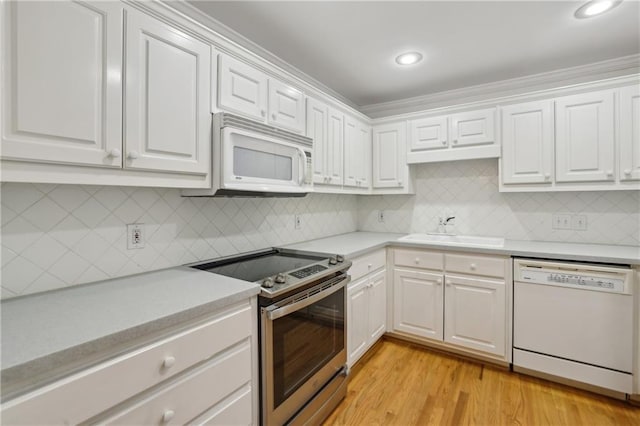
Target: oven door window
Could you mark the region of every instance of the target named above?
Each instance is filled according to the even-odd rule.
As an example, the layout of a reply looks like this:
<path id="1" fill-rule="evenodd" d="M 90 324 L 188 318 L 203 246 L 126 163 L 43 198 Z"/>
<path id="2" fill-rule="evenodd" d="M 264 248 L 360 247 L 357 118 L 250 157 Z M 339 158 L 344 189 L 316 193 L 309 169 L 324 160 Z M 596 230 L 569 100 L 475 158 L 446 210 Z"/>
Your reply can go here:
<path id="1" fill-rule="evenodd" d="M 273 321 L 273 336 L 274 408 L 277 407 L 318 371 L 340 352 L 344 349 L 344 288 L 307 307 Z"/>

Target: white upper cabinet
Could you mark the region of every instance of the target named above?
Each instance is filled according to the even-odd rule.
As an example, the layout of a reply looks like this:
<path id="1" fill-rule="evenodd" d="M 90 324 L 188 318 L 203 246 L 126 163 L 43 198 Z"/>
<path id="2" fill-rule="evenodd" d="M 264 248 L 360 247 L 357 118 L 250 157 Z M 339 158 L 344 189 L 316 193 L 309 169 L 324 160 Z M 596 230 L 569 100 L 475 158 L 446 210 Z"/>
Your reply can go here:
<path id="1" fill-rule="evenodd" d="M 496 158 L 500 156 L 500 147 L 496 137 L 495 120 L 496 108 L 485 109 L 462 112 L 449 115 L 444 115 L 411 119 L 409 125 L 407 162 L 410 164 L 447 161 L 483 158 Z"/>
<path id="2" fill-rule="evenodd" d="M 620 180 L 640 180 L 640 86 L 636 85 L 627 87 L 621 89 L 619 93 L 619 111 L 620 117 L 619 121 L 620 125 L 619 139 L 620 149 Z"/>
<path id="3" fill-rule="evenodd" d="M 507 106 L 502 109 L 502 180 L 504 184 L 531 183 L 551 183 L 553 167 L 553 150 L 554 146 L 553 123 L 553 101 L 547 100 Z"/>
<path id="4" fill-rule="evenodd" d="M 411 151 L 429 150 L 438 149 L 443 149 L 449 147 L 449 142 L 447 120 L 447 116 L 434 117 L 412 120 L 409 125 L 409 142 Z"/>
<path id="5" fill-rule="evenodd" d="M 359 122 L 349 116 L 345 116 L 344 131 L 344 186 L 347 186 L 368 189 L 370 185 L 371 143 L 371 134 L 370 127 Z"/>
<path id="6" fill-rule="evenodd" d="M 7 159 L 113 167 L 121 167 L 122 125 L 122 4 L 117 2 L 84 3 L 74 2 L 7 2 L 3 21 L 4 41 L 1 51 L 4 72 L 2 104 L 3 115 L 2 146 L 2 158 Z"/>
<path id="7" fill-rule="evenodd" d="M 219 85 L 218 89 L 219 107 L 225 110 L 248 116 L 254 119 L 265 122 L 267 118 L 268 96 L 268 78 L 265 74 L 250 66 L 240 61 L 234 59 L 226 55 L 219 55 Z"/>
<path id="8" fill-rule="evenodd" d="M 450 116 L 450 134 L 452 147 L 460 147 L 472 145 L 493 144 L 495 140 L 495 108 L 473 111 L 455 114 Z"/>
<path id="9" fill-rule="evenodd" d="M 307 136 L 313 138 L 313 181 L 317 184 L 341 186 L 343 182 L 343 153 L 344 131 L 344 118 L 343 114 L 312 98 L 307 98 Z"/>
<path id="10" fill-rule="evenodd" d="M 343 154 L 344 132 L 343 126 L 344 124 L 344 115 L 338 111 L 329 108 L 328 119 L 327 144 L 326 155 L 326 167 L 328 179 L 327 183 L 333 185 L 342 185 L 343 181 Z"/>
<path id="11" fill-rule="evenodd" d="M 125 124 L 125 168 L 159 170 L 192 173 L 207 173 L 210 166 L 210 82 L 209 77 L 211 51 L 209 46 L 160 21 L 134 10 L 126 10 L 125 109 L 127 113 Z"/>
<path id="12" fill-rule="evenodd" d="M 303 93 L 275 79 L 269 79 L 269 122 L 274 125 L 282 127 L 295 132 L 302 133 L 305 129 L 305 106 Z"/>
<path id="13" fill-rule="evenodd" d="M 394 123 L 376 126 L 373 129 L 373 145 L 372 180 L 373 188 L 401 188 L 405 186 L 407 177 L 406 152 L 406 126 L 405 122 Z"/>
<path id="14" fill-rule="evenodd" d="M 326 183 L 327 172 L 326 167 L 326 155 L 328 136 L 327 138 L 328 118 L 328 107 L 324 104 L 312 98 L 307 98 L 307 104 L 306 136 L 313 138 L 313 154 L 312 158 L 313 164 L 313 183 Z"/>
<path id="15" fill-rule="evenodd" d="M 219 55 L 219 72 L 218 103 L 220 109 L 243 115 L 259 121 L 300 133 L 305 132 L 305 98 L 302 92 L 271 77 L 251 66 L 226 55 Z"/>
<path id="16" fill-rule="evenodd" d="M 614 94 L 613 90 L 607 90 L 557 98 L 556 106 L 556 182 L 584 182 L 611 181 L 615 180 L 614 167 Z"/>

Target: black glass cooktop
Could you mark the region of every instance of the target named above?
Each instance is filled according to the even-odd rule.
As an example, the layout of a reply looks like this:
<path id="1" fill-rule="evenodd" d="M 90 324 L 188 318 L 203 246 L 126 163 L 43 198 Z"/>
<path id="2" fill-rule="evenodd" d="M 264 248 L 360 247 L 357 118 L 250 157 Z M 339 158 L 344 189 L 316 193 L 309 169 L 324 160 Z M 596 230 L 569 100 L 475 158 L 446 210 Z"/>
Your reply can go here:
<path id="1" fill-rule="evenodd" d="M 275 252 L 269 252 L 265 254 L 249 255 L 240 257 L 236 259 L 230 259 L 194 266 L 199 269 L 234 278 L 251 282 L 256 282 L 279 273 L 284 273 L 296 270 L 303 267 L 326 259 L 326 257 L 313 256 L 296 254 Z"/>

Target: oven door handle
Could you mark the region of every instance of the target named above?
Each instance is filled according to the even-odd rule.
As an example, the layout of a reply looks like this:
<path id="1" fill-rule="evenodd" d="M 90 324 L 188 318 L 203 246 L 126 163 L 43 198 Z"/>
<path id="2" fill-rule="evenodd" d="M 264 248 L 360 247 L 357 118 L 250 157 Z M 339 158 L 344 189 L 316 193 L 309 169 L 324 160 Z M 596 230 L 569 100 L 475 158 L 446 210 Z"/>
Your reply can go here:
<path id="1" fill-rule="evenodd" d="M 345 287 L 351 280 L 350 276 L 346 274 L 345 278 L 338 283 L 327 289 L 311 296 L 298 302 L 281 307 L 267 312 L 268 319 L 272 321 L 287 315 L 310 305 L 332 294 Z"/>

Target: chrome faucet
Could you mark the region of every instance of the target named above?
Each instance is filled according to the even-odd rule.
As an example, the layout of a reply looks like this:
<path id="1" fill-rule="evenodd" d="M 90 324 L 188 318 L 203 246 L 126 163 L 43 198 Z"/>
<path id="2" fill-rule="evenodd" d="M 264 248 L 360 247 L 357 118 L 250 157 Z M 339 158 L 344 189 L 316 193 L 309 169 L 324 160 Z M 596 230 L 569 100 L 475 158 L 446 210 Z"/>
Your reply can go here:
<path id="1" fill-rule="evenodd" d="M 447 227 L 447 226 L 449 223 L 451 221 L 455 219 L 455 216 L 451 216 L 451 217 L 442 218 L 441 216 L 439 219 L 439 227 L 441 227 L 443 231 L 442 233 L 447 234 L 448 234 Z"/>
<path id="2" fill-rule="evenodd" d="M 446 226 L 449 222 L 450 221 L 456 218 L 454 217 L 447 217 L 447 218 L 443 220 L 444 219 L 440 218 L 441 222 L 441 224 Z"/>

